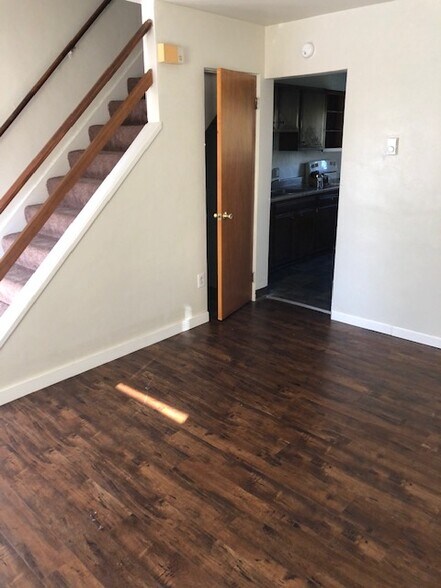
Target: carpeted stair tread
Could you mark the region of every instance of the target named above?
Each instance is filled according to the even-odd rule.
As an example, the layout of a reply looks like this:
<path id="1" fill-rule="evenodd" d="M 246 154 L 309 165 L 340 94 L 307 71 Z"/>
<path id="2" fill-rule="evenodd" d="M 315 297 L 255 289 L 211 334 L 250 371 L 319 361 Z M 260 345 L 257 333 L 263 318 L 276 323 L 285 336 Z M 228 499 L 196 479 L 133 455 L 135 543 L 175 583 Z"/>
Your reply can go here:
<path id="1" fill-rule="evenodd" d="M 58 239 L 42 234 L 38 234 L 31 242 L 16 262 L 22 266 L 35 271 L 43 261 L 53 247 L 56 243 Z M 15 233 L 5 236 L 2 240 L 5 251 L 12 245 L 21 233 Z"/>
<path id="2" fill-rule="evenodd" d="M 80 209 L 66 206 L 59 206 L 54 212 L 50 218 L 43 227 L 39 234 L 48 236 L 56 239 L 60 238 L 76 217 Z M 25 216 L 27 223 L 35 216 L 42 206 L 41 203 L 37 205 L 32 205 L 25 208 Z"/>
<path id="3" fill-rule="evenodd" d="M 101 151 L 95 158 L 85 171 L 83 177 L 99 179 L 103 180 L 112 170 L 122 157 L 124 153 L 123 151 Z M 73 167 L 80 158 L 84 152 L 84 150 L 69 151 L 68 158 L 70 166 Z"/>
<path id="4" fill-rule="evenodd" d="M 123 123 L 123 125 L 143 125 L 147 123 L 147 115 L 146 102 L 145 98 L 136 104 L 132 111 L 128 116 Z M 122 100 L 110 101 L 108 107 L 110 115 L 111 116 L 116 112 L 123 102 Z"/>
<path id="5" fill-rule="evenodd" d="M 141 79 L 141 77 L 129 77 L 127 81 L 127 87 L 128 93 L 130 93 Z"/>
<path id="6" fill-rule="evenodd" d="M 9 305 L 20 291 L 32 275 L 35 272 L 16 263 L 9 271 L 5 277 L 0 282 L 0 301 Z"/>
<path id="7" fill-rule="evenodd" d="M 102 179 L 84 177 L 79 179 L 72 189 L 67 193 L 62 203 L 63 205 L 82 208 L 90 199 L 102 182 Z M 56 177 L 50 178 L 47 182 L 47 188 L 50 196 L 60 184 L 64 178 L 64 176 Z"/>
<path id="8" fill-rule="evenodd" d="M 62 202 L 53 213 L 42 229 L 29 245 L 5 277 L 0 282 L 0 317 L 4 314 L 16 296 L 32 275 L 38 268 L 57 242 L 90 199 L 102 182 L 118 163 L 147 122 L 146 98 L 142 98 L 135 106 L 122 125 L 116 131 L 105 147 L 95 158 L 81 177 L 67 193 Z M 66 176 L 51 177 L 46 183 L 49 196 L 53 194 Z M 43 204 L 35 204 L 26 207 L 24 213 L 28 224 L 41 208 Z M 69 164 L 72 168 L 83 154 L 85 149 L 71 151 L 68 155 Z M 20 233 L 13 233 L 3 237 L 2 242 L 6 251 L 18 237 Z M 122 100 L 115 100 L 108 103 L 108 109 L 111 117 L 123 102 Z M 89 128 L 89 137 L 92 142 L 104 125 L 94 125 Z M 132 77 L 127 80 L 128 92 L 132 90 L 141 78 Z"/>
<path id="9" fill-rule="evenodd" d="M 144 125 L 125 125 L 118 128 L 114 135 L 106 145 L 105 148 L 106 151 L 126 151 L 128 148 L 142 129 Z M 95 138 L 104 125 L 94 125 L 89 128 L 89 136 L 91 141 Z"/>
<path id="10" fill-rule="evenodd" d="M 9 305 L 1 301 L 0 302 L 0 317 L 2 316 L 9 306 Z"/>

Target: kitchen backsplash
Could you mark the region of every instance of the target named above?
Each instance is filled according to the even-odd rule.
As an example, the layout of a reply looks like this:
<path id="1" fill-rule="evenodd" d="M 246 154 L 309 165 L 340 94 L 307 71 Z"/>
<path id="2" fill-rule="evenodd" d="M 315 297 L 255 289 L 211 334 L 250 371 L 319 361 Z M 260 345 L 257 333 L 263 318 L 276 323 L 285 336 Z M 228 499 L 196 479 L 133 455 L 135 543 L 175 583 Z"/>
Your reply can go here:
<path id="1" fill-rule="evenodd" d="M 309 161 L 323 159 L 329 159 L 333 161 L 336 161 L 338 173 L 340 172 L 341 162 L 341 151 L 289 151 L 273 151 L 273 155 L 272 168 L 279 168 L 279 179 L 301 176 L 304 177 L 305 169 L 303 164 Z"/>

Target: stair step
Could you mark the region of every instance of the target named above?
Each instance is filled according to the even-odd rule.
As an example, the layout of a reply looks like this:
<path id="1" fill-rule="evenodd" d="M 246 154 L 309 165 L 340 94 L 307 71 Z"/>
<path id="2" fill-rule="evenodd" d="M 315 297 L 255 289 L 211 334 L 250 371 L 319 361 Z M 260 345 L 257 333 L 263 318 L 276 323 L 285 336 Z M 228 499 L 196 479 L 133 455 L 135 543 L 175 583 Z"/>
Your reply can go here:
<path id="1" fill-rule="evenodd" d="M 5 303 L 0 301 L 0 317 L 2 316 L 9 306 L 9 305 Z"/>
<path id="2" fill-rule="evenodd" d="M 123 125 L 143 125 L 147 123 L 147 115 L 146 102 L 145 98 L 136 104 L 132 111 L 128 116 L 123 123 Z M 124 101 L 118 100 L 109 102 L 108 107 L 109 111 L 111 117 L 121 105 Z"/>
<path id="3" fill-rule="evenodd" d="M 48 236 L 56 239 L 60 238 L 79 213 L 79 209 L 66 206 L 60 206 L 55 211 L 43 227 L 39 234 Z M 25 217 L 27 222 L 29 222 L 41 208 L 42 204 L 37 205 L 32 205 L 25 208 Z"/>
<path id="4" fill-rule="evenodd" d="M 121 126 L 116 131 L 105 147 L 95 158 L 83 175 L 67 193 L 63 201 L 54 212 L 38 234 L 31 242 L 8 273 L 0 282 L 0 317 L 4 314 L 12 301 L 46 257 L 103 181 L 116 165 L 147 122 L 147 110 L 146 101 L 143 97 L 134 107 Z M 64 179 L 64 176 L 50 178 L 47 182 L 47 190 L 49 195 L 53 194 Z M 25 207 L 25 219 L 29 223 L 43 205 L 37 204 Z M 21 233 L 13 233 L 3 237 L 2 242 L 5 250 L 9 249 Z M 84 150 L 75 150 L 68 154 L 69 163 L 72 168 L 83 154 Z M 111 116 L 115 113 L 122 104 L 123 100 L 114 100 L 108 103 L 108 109 Z M 89 128 L 89 135 L 91 142 L 98 134 L 104 125 L 94 125 Z M 137 76 L 127 79 L 127 87 L 130 94 L 141 78 Z"/>
<path id="5" fill-rule="evenodd" d="M 125 152 L 119 151 L 120 152 L 112 151 L 101 151 L 95 158 L 84 173 L 84 177 L 99 179 L 103 180 L 112 170 Z M 68 156 L 69 163 L 71 167 L 78 161 L 84 152 L 84 150 L 77 150 L 69 153 Z"/>
<path id="6" fill-rule="evenodd" d="M 38 234 L 31 242 L 16 262 L 22 266 L 35 271 L 40 265 L 56 243 L 58 239 L 41 234 Z M 14 233 L 3 237 L 2 241 L 5 251 L 12 245 L 21 233 Z"/>
<path id="7" fill-rule="evenodd" d="M 102 182 L 102 179 L 88 178 L 80 178 L 71 190 L 67 194 L 63 202 L 63 206 L 69 206 L 81 209 L 86 204 Z M 64 178 L 64 177 L 56 177 L 50 178 L 47 182 L 47 188 L 50 196 L 60 184 Z"/>
<path id="8" fill-rule="evenodd" d="M 33 270 L 24 267 L 16 263 L 9 271 L 5 277 L 0 282 L 0 301 L 9 306 L 15 297 L 33 274 Z"/>
<path id="9" fill-rule="evenodd" d="M 131 144 L 142 129 L 144 125 L 126 125 L 118 128 L 114 135 L 106 145 L 105 148 L 106 151 L 125 151 Z M 95 138 L 104 125 L 94 125 L 89 128 L 89 136 L 91 141 Z"/>
<path id="10" fill-rule="evenodd" d="M 130 93 L 141 79 L 141 77 L 132 77 L 127 79 L 127 85 L 128 93 Z"/>

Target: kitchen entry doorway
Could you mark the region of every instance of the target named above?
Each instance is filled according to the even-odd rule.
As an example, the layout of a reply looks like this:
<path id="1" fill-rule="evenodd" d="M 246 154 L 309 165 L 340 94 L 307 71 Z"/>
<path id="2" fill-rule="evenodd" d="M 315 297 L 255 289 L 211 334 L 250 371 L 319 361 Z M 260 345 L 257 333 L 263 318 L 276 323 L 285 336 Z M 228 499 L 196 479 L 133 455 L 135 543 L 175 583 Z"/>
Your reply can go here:
<path id="1" fill-rule="evenodd" d="M 268 297 L 330 314 L 331 309 L 342 151 L 346 84 L 346 71 L 326 74 L 275 80 L 273 124 L 273 152 L 272 167 Z"/>
<path id="2" fill-rule="evenodd" d="M 208 304 L 210 317 L 223 320 L 252 299 L 253 214 L 254 196 L 256 104 L 256 75 L 222 69 L 218 69 L 215 73 L 206 72 L 205 77 L 205 105 L 206 127 L 205 135 L 206 155 L 207 241 L 208 276 Z"/>

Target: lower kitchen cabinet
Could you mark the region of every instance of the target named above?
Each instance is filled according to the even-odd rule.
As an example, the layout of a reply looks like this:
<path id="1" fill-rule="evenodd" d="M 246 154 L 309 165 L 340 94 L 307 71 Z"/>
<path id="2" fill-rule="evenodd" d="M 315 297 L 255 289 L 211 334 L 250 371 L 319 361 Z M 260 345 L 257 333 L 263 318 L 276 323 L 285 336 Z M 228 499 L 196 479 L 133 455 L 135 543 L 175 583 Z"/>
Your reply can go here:
<path id="1" fill-rule="evenodd" d="M 291 229 L 291 261 L 314 255 L 314 241 L 315 223 L 316 209 L 308 207 L 293 213 Z"/>
<path id="2" fill-rule="evenodd" d="M 271 213 L 270 244 L 270 271 L 276 270 L 296 261 L 324 253 L 333 251 L 335 244 L 338 203 L 338 191 L 314 196 L 299 197 L 289 200 L 272 204 Z"/>
<path id="3" fill-rule="evenodd" d="M 323 253 L 334 250 L 335 245 L 338 207 L 336 195 L 334 198 L 320 198 L 317 210 L 315 224 L 315 253 Z"/>
<path id="4" fill-rule="evenodd" d="M 271 261 L 271 266 L 278 267 L 288 264 L 292 261 L 292 224 L 293 222 L 292 213 L 279 213 L 273 220 L 271 230 L 272 233 L 270 251 Z"/>

